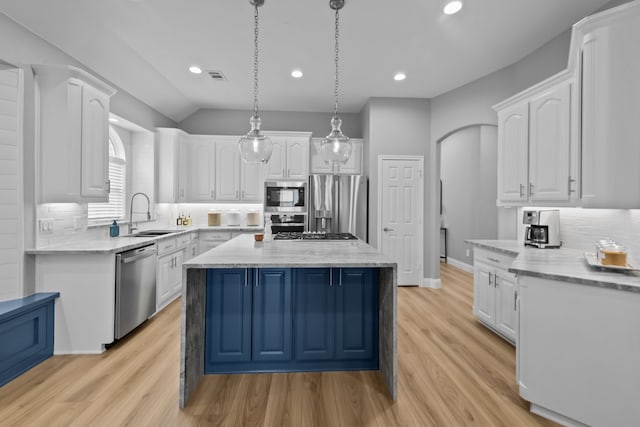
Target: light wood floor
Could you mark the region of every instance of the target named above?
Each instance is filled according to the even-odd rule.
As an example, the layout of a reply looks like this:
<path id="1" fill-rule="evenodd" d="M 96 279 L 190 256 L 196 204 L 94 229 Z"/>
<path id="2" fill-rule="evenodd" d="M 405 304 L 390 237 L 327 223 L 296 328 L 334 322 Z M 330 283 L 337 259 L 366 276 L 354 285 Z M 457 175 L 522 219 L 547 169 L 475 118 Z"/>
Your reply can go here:
<path id="1" fill-rule="evenodd" d="M 396 403 L 388 399 L 383 383 L 376 372 L 267 374 L 206 376 L 184 411 L 178 408 L 180 304 L 176 302 L 106 353 L 95 356 L 55 356 L 0 389 L 0 426 L 202 426 L 213 425 L 236 426 L 503 426 L 550 426 L 554 424 L 528 412 L 528 403 L 519 398 L 515 381 L 515 349 L 479 324 L 472 316 L 472 275 L 442 263 L 442 289 L 400 288 L 399 295 L 398 349 L 399 353 L 399 395 Z"/>

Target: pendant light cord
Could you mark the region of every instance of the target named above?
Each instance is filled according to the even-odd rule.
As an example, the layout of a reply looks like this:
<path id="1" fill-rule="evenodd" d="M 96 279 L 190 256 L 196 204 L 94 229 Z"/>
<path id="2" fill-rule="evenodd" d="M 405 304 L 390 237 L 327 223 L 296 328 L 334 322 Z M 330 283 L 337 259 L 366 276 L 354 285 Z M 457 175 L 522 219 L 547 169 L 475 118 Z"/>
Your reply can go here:
<path id="1" fill-rule="evenodd" d="M 334 96 L 335 94 L 334 116 L 336 116 L 338 111 L 339 82 L 339 11 L 340 10 L 336 9 L 335 14 L 335 91 Z"/>
<path id="2" fill-rule="evenodd" d="M 258 39 L 259 35 L 259 18 L 258 5 L 257 2 L 255 6 L 254 23 L 254 117 L 259 117 L 258 99 L 258 95 L 259 83 L 258 79 L 259 61 L 259 43 Z"/>

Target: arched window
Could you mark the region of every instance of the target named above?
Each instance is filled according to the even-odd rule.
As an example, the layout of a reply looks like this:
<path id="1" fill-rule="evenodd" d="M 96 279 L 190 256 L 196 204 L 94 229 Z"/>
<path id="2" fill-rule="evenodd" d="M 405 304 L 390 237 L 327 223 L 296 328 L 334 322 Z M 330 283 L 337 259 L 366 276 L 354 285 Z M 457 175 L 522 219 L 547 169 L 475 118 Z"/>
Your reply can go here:
<path id="1" fill-rule="evenodd" d="M 88 217 L 89 221 L 94 223 L 109 222 L 113 220 L 123 220 L 125 217 L 126 195 L 126 156 L 124 146 L 116 131 L 110 125 L 109 132 L 109 175 L 110 185 L 109 202 L 105 203 L 88 203 Z"/>

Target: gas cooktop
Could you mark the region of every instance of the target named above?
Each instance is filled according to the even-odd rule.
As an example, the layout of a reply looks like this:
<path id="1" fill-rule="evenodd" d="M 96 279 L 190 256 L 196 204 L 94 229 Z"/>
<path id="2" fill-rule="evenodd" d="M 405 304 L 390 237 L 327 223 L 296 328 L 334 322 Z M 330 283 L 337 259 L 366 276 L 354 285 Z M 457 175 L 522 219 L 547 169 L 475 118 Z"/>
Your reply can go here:
<path id="1" fill-rule="evenodd" d="M 316 241 L 337 240 L 356 240 L 357 237 L 349 233 L 332 233 L 310 232 L 278 232 L 273 238 L 273 240 L 312 240 Z"/>

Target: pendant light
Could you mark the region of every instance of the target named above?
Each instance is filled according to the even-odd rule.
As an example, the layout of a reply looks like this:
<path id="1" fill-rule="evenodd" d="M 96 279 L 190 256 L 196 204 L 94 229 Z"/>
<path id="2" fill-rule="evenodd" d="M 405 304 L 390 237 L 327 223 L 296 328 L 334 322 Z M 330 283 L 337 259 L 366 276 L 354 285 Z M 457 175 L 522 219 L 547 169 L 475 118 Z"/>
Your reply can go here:
<path id="1" fill-rule="evenodd" d="M 259 15 L 258 8 L 264 4 L 264 0 L 249 0 L 249 3 L 255 7 L 254 22 L 254 102 L 253 115 L 250 119 L 251 130 L 243 137 L 239 141 L 239 149 L 243 160 L 247 163 L 267 163 L 271 157 L 273 146 L 271 140 L 262 134 L 260 130 L 261 122 L 258 105 L 258 92 L 259 82 L 258 78 L 259 60 L 259 47 L 258 43 L 259 29 Z"/>
<path id="2" fill-rule="evenodd" d="M 339 10 L 345 5 L 345 0 L 330 0 L 329 3 L 331 9 L 335 11 L 335 79 L 334 94 L 335 98 L 334 113 L 331 122 L 332 129 L 329 135 L 321 141 L 321 154 L 324 161 L 332 167 L 332 173 L 338 173 L 340 165 L 346 163 L 350 156 L 352 148 L 349 138 L 342 133 L 341 129 L 342 121 L 338 115 L 339 76 Z"/>

